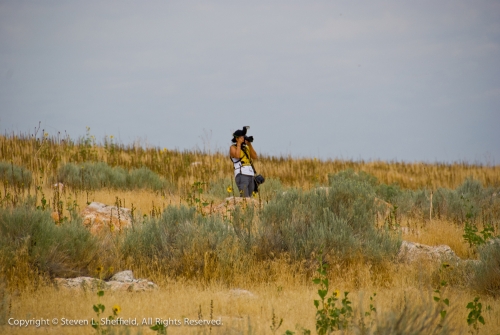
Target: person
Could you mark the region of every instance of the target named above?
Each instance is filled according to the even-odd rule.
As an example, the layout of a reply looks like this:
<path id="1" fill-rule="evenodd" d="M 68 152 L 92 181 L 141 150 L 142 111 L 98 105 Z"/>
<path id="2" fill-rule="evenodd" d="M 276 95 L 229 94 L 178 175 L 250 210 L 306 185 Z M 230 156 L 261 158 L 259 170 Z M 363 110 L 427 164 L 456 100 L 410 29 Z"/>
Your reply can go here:
<path id="1" fill-rule="evenodd" d="M 232 144 L 230 147 L 230 157 L 233 163 L 234 167 L 235 181 L 241 196 L 244 197 L 251 197 L 254 191 L 254 178 L 255 172 L 252 165 L 252 160 L 257 160 L 257 154 L 252 145 L 253 138 L 246 138 L 246 132 L 249 127 L 243 127 L 243 130 L 236 130 L 233 134 Z"/>

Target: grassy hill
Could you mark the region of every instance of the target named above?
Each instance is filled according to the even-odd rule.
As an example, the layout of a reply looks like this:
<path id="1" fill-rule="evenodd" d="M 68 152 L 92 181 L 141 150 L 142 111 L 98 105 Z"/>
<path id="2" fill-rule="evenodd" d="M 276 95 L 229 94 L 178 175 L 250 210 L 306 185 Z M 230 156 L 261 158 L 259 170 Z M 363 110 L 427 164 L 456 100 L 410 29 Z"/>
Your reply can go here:
<path id="1" fill-rule="evenodd" d="M 30 302 L 33 296 L 53 302 L 71 304 L 71 297 L 53 290 L 51 283 L 53 277 L 98 276 L 106 278 L 119 270 L 130 269 L 139 277 L 148 277 L 162 288 L 158 295 L 166 300 L 169 292 L 192 301 L 188 310 L 171 303 L 159 304 L 181 315 L 199 304 L 187 292 L 199 292 L 205 305 L 233 303 L 249 319 L 231 328 L 220 328 L 220 334 L 237 328 L 243 333 L 284 333 L 285 327 L 299 334 L 306 328 L 321 333 L 318 323 L 327 314 L 358 297 L 351 315 L 345 309 L 335 327 L 343 327 L 352 333 L 395 333 L 394 323 L 401 323 L 424 333 L 460 333 L 471 329 L 493 334 L 499 325 L 500 265 L 500 245 L 490 242 L 500 234 L 500 167 L 463 163 L 445 164 L 298 159 L 260 155 L 255 167 L 267 178 L 257 197 L 225 213 L 211 213 L 207 208 L 228 204 L 226 198 L 235 194 L 231 163 L 226 155 L 119 144 L 109 137 L 99 145 L 91 134 L 76 140 L 66 137 L 51 137 L 46 134 L 0 136 L 0 277 L 3 284 L 0 318 L 44 311 Z M 92 235 L 82 224 L 80 210 L 93 201 L 133 209 L 134 229 Z M 422 263 L 417 266 L 397 262 L 397 256 L 402 240 L 432 245 L 447 244 L 463 260 L 480 260 L 461 264 Z M 250 288 L 264 298 L 243 303 L 220 297 L 219 292 L 236 287 Z M 351 300 L 339 292 L 328 306 L 316 309 L 312 301 L 318 298 L 317 289 L 327 282 L 330 294 L 336 290 L 350 292 Z M 467 323 L 468 305 L 476 296 L 484 302 L 485 324 Z M 135 310 L 133 297 L 114 295 L 123 300 L 122 309 Z M 377 311 L 370 309 L 374 296 L 377 291 Z M 309 312 L 294 307 L 301 301 Z M 224 308 L 216 313 L 236 313 Z M 450 312 L 446 318 L 441 315 L 443 310 Z M 278 331 L 279 318 L 285 319 Z M 443 305 L 444 298 L 453 303 Z M 87 304 L 89 297 L 80 297 Z M 319 276 L 324 279 L 312 283 Z M 59 219 L 54 221 L 54 211 Z"/>

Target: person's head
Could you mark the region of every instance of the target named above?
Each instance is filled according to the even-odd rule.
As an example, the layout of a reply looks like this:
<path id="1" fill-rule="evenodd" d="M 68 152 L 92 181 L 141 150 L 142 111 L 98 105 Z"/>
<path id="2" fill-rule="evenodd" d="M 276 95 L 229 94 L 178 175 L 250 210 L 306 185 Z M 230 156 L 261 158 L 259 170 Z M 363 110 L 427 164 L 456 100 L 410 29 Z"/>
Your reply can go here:
<path id="1" fill-rule="evenodd" d="M 246 126 L 241 129 L 235 131 L 233 134 L 233 137 L 231 141 L 234 143 L 236 143 L 238 138 L 243 137 L 245 136 L 249 127 L 250 126 Z"/>

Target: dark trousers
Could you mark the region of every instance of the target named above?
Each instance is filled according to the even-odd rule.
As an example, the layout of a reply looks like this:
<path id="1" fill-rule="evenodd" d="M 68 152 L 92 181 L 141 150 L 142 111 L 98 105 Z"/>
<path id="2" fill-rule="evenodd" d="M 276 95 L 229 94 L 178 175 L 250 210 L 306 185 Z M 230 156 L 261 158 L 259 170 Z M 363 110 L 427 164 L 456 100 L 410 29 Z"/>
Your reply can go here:
<path id="1" fill-rule="evenodd" d="M 241 197 L 250 197 L 254 191 L 254 176 L 250 176 L 241 174 L 237 174 L 235 178 L 236 184 L 240 193 Z"/>

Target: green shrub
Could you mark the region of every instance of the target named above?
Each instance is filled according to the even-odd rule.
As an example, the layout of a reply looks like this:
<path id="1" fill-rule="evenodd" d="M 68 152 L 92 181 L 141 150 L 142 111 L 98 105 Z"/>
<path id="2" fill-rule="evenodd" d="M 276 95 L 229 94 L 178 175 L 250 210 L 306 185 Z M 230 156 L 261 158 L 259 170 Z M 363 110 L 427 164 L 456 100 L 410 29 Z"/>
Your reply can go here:
<path id="1" fill-rule="evenodd" d="M 439 309 L 431 305 L 432 301 L 426 304 L 420 304 L 418 303 L 404 306 L 402 310 L 393 310 L 384 314 L 377 316 L 375 329 L 372 334 L 403 334 L 414 335 L 425 334 L 434 335 L 457 334 L 458 329 L 450 327 L 447 321 L 443 321 Z"/>
<path id="2" fill-rule="evenodd" d="M 77 165 L 72 163 L 68 163 L 59 168 L 56 182 L 61 182 L 70 187 L 75 188 L 83 188 L 84 179 L 82 178 L 83 172 L 82 168 Z"/>
<path id="3" fill-rule="evenodd" d="M 160 218 L 149 218 L 141 225 L 137 225 L 135 231 L 127 233 L 123 246 L 123 254 L 125 258 L 129 256 L 140 259 L 147 259 L 151 260 L 157 258 L 167 264 L 173 275 L 198 275 L 203 269 L 205 252 L 226 252 L 220 247 L 225 239 L 233 234 L 219 217 L 198 215 L 195 208 L 169 206 L 165 209 Z"/>
<path id="4" fill-rule="evenodd" d="M 24 206 L 11 209 L 0 208 L 0 248 L 5 260 L 9 260 L 14 261 L 16 252 L 24 247 L 28 250 L 29 259 L 30 263 L 35 264 L 48 252 L 52 243 L 54 228 L 54 224 L 49 212 L 34 210 Z"/>
<path id="5" fill-rule="evenodd" d="M 487 223 L 497 227 L 500 223 L 500 197 L 496 196 L 498 191 L 491 188 L 484 188 L 480 182 L 471 178 L 465 179 L 463 183 L 454 190 L 443 188 L 439 188 L 433 192 L 432 198 L 430 189 L 405 190 L 401 189 L 397 184 L 388 185 L 380 183 L 374 177 L 361 173 L 354 173 L 351 169 L 341 173 L 350 178 L 365 182 L 373 187 L 375 191 L 376 197 L 381 199 L 397 207 L 398 215 L 403 215 L 428 220 L 431 207 L 431 198 L 432 200 L 432 218 L 445 219 L 450 220 L 459 224 L 463 224 L 467 219 L 476 225 L 477 220 L 482 219 L 483 224 Z"/>
<path id="6" fill-rule="evenodd" d="M 495 226 L 500 225 L 500 197 L 495 196 L 497 191 L 491 188 L 484 188 L 479 181 L 469 178 L 454 190 L 443 188 L 439 188 L 432 193 L 432 218 L 445 219 L 450 220 L 458 224 L 462 224 L 467 220 L 474 224 L 481 220 L 483 224 L 489 224 Z M 391 185 L 379 184 L 376 188 L 376 196 L 398 207 L 398 214 L 428 220 L 431 207 L 431 190 L 426 189 L 410 190 L 402 190 L 396 185 Z"/>
<path id="7" fill-rule="evenodd" d="M 433 216 L 442 217 L 453 221 L 457 223 L 463 223 L 467 220 L 474 222 L 480 213 L 482 208 L 488 205 L 483 201 L 488 197 L 486 189 L 484 189 L 479 181 L 468 178 L 458 187 L 454 190 L 439 188 L 435 193 L 433 199 Z"/>
<path id="8" fill-rule="evenodd" d="M 164 189 L 166 186 L 166 181 L 161 179 L 160 176 L 149 169 L 145 167 L 140 168 L 131 170 L 128 175 L 127 180 L 127 184 L 128 188 L 132 189 L 141 188 L 146 188 L 151 189 L 156 191 Z"/>
<path id="9" fill-rule="evenodd" d="M 414 190 L 409 192 L 411 197 L 410 198 L 413 203 L 411 211 L 411 215 L 421 218 L 423 220 L 429 220 L 430 198 L 430 190 L 426 189 L 420 189 L 418 190 Z"/>
<path id="10" fill-rule="evenodd" d="M 20 206 L 13 209 L 0 208 L 0 252 L 6 266 L 16 266 L 18 252 L 25 252 L 27 256 L 26 261 L 33 267 L 52 276 L 70 276 L 86 274 L 89 262 L 95 259 L 98 252 L 96 239 L 78 222 L 71 222 L 58 227 L 54 223 L 49 212 L 37 210 L 27 206 Z"/>
<path id="11" fill-rule="evenodd" d="M 466 219 L 467 213 L 469 216 L 471 221 L 474 223 L 481 220 L 485 223 L 500 223 L 500 211 L 497 210 L 500 208 L 500 198 L 495 195 L 499 192 L 490 187 L 487 188 L 483 187 L 480 181 L 469 178 L 467 178 L 456 190 L 455 199 L 460 197 L 463 209 L 462 212 L 463 217 L 462 222 Z M 485 218 L 489 222 L 485 222 Z"/>
<path id="12" fill-rule="evenodd" d="M 172 189 L 171 185 L 157 174 L 145 167 L 134 169 L 129 172 L 120 167 L 111 167 L 103 162 L 93 163 L 87 162 L 79 165 L 71 163 L 65 165 L 60 168 L 58 172 L 58 180 L 69 187 L 85 189 L 99 189 L 107 187 L 118 189 L 127 189 L 148 188 L 156 191 L 164 189 Z"/>
<path id="13" fill-rule="evenodd" d="M 401 189 L 397 184 L 385 185 L 387 184 L 381 184 L 376 187 L 376 193 L 377 197 L 389 203 L 394 204 L 401 198 L 404 192 Z"/>
<path id="14" fill-rule="evenodd" d="M 261 200 L 266 202 L 274 198 L 278 194 L 284 191 L 284 188 L 280 180 L 278 179 L 271 178 L 267 178 L 265 182 L 261 185 L 259 187 L 259 191 L 261 199 Z"/>
<path id="15" fill-rule="evenodd" d="M 448 189 L 443 188 L 439 188 L 434 194 L 433 199 L 433 216 L 439 218 L 439 219 L 443 218 L 451 220 L 457 223 L 465 221 L 466 210 L 464 201 L 456 191 Z"/>
<path id="16" fill-rule="evenodd" d="M 389 201 L 391 204 L 398 207 L 398 215 L 403 215 L 410 216 L 414 215 L 416 210 L 414 206 L 414 191 L 410 190 L 403 190 L 399 193 L 390 199 L 393 201 Z"/>
<path id="17" fill-rule="evenodd" d="M 54 240 L 47 258 L 39 261 L 40 268 L 53 276 L 64 277 L 73 277 L 87 275 L 93 275 L 94 267 L 105 255 L 101 255 L 101 250 L 98 238 L 92 235 L 89 231 L 79 220 L 74 220 L 55 227 L 54 234 Z"/>
<path id="18" fill-rule="evenodd" d="M 22 167 L 17 166 L 5 161 L 0 161 L 0 182 L 4 183 L 8 183 L 10 185 L 14 185 L 18 187 L 29 187 L 32 182 L 32 172 Z"/>
<path id="19" fill-rule="evenodd" d="M 58 174 L 58 180 L 69 187 L 85 189 L 99 189 L 104 187 L 119 188 L 126 188 L 127 182 L 127 172 L 122 168 L 117 167 L 112 168 L 103 162 L 93 163 L 87 162 L 77 165 L 70 163 L 65 165 L 60 168 Z"/>
<path id="20" fill-rule="evenodd" d="M 133 232 L 128 232 L 124 241 L 123 248 L 123 252 L 124 256 L 133 255 L 149 258 L 157 257 L 161 255 L 162 257 L 173 258 L 176 251 L 174 247 L 177 243 L 177 236 L 193 221 L 197 211 L 194 207 L 190 208 L 183 206 L 177 207 L 170 206 L 165 209 L 160 218 L 147 218 L 142 224 L 136 225 Z M 182 248 L 189 246 L 180 246 Z"/>
<path id="21" fill-rule="evenodd" d="M 375 191 L 373 178 L 365 174 L 357 174 L 351 171 L 346 171 L 329 176 L 330 184 L 329 189 L 317 189 L 307 192 L 292 190 L 278 196 L 263 209 L 261 216 L 262 225 L 260 234 L 259 245 L 262 250 L 268 253 L 289 253 L 293 259 L 300 259 L 319 252 L 321 248 L 328 254 L 348 260 L 361 255 L 366 259 L 375 262 L 380 262 L 385 257 L 391 257 L 398 251 L 400 242 L 397 238 L 392 238 L 384 231 L 380 231 L 375 228 L 375 210 L 374 205 Z"/>
<path id="22" fill-rule="evenodd" d="M 458 188 L 457 186 L 456 192 L 461 196 L 467 199 L 469 199 L 477 201 L 482 199 L 484 195 L 484 190 L 482 185 L 481 182 L 472 178 L 467 178 Z"/>
<path id="23" fill-rule="evenodd" d="M 474 289 L 480 293 L 492 295 L 496 297 L 500 296 L 500 239 L 496 239 L 491 242 L 479 248 L 480 262 L 474 263 L 473 270 L 474 276 L 471 284 Z"/>

